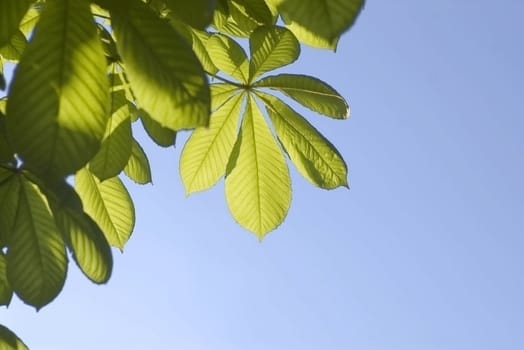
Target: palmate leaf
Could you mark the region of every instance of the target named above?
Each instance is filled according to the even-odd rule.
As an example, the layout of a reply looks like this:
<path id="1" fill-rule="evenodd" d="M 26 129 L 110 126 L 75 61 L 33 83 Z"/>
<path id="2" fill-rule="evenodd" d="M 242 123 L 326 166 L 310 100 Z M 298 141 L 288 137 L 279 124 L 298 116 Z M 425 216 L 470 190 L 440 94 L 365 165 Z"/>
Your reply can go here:
<path id="1" fill-rule="evenodd" d="M 0 250 L 0 306 L 8 306 L 12 298 L 13 293 L 13 289 L 11 287 L 7 277 L 7 260 L 5 254 Z M 1 345 L 0 348 L 1 350 Z"/>
<path id="2" fill-rule="evenodd" d="M 125 10 L 111 10 L 112 25 L 117 42 L 117 46 L 125 64 L 127 74 L 139 107 L 147 111 L 151 117 L 163 126 L 176 130 L 186 128 L 192 128 L 208 124 L 210 104 L 210 93 L 206 78 L 200 62 L 184 39 L 165 21 L 161 19 L 145 4 L 139 0 L 131 0 L 126 3 Z"/>
<path id="3" fill-rule="evenodd" d="M 64 242 L 59 234 L 47 200 L 38 187 L 23 176 L 19 175 L 12 181 L 18 181 L 18 200 L 13 227 L 7 236 L 8 249 L 7 254 L 7 274 L 9 282 L 18 297 L 26 303 L 39 309 L 53 300 L 61 290 L 65 280 L 67 268 L 67 259 Z"/>
<path id="4" fill-rule="evenodd" d="M 114 177 L 101 182 L 88 170 L 84 168 L 76 172 L 75 181 L 75 188 L 82 201 L 85 211 L 100 227 L 110 245 L 117 247 L 122 250 L 125 244 L 131 235 L 135 221 L 135 213 L 133 204 L 128 192 L 121 181 L 118 177 Z"/>
<path id="5" fill-rule="evenodd" d="M 225 83 L 219 83 L 210 85 L 212 96 L 212 111 L 216 111 L 218 109 L 238 92 L 239 92 L 239 87 L 231 84 Z"/>
<path id="6" fill-rule="evenodd" d="M 124 167 L 124 172 L 130 179 L 139 184 L 146 184 L 152 182 L 152 179 L 150 165 L 147 156 L 140 145 L 136 140 L 133 140 L 131 156 L 125 168 Z"/>
<path id="7" fill-rule="evenodd" d="M 25 344 L 10 330 L 4 326 L 0 324 L 0 350 L 29 350 Z"/>
<path id="8" fill-rule="evenodd" d="M 46 195 L 50 202 L 56 224 L 73 256 L 74 261 L 84 274 L 93 282 L 98 284 L 107 282 L 111 275 L 113 264 L 111 249 L 103 233 L 98 225 L 84 212 L 81 200 L 75 191 L 69 184 L 62 182 L 52 188 L 54 189 L 47 188 Z"/>
<path id="9" fill-rule="evenodd" d="M 292 32 L 284 28 L 275 26 L 265 26 L 257 29 L 251 34 L 249 42 L 250 46 L 251 58 L 249 70 L 249 81 L 251 82 L 255 78 L 266 72 L 289 64 L 295 61 L 298 57 L 300 53 L 300 47 L 298 41 Z"/>
<path id="10" fill-rule="evenodd" d="M 217 6 L 215 10 L 213 18 L 212 25 L 222 33 L 242 37 L 249 37 L 250 34 L 253 28 L 243 28 L 237 24 L 230 14 L 229 6 L 227 1 L 218 0 Z"/>
<path id="11" fill-rule="evenodd" d="M 225 189 L 227 202 L 232 215 L 236 221 L 262 239 L 266 233 L 276 228 L 284 219 L 288 211 L 291 199 L 291 187 L 288 169 L 283 155 L 254 99 L 250 95 L 241 128 L 227 167 L 225 183 Z"/>
<path id="12" fill-rule="evenodd" d="M 347 178 L 347 167 L 342 157 L 332 144 L 301 116 L 276 97 L 258 92 L 259 97 L 263 100 L 267 111 L 272 121 L 280 142 L 295 165 L 300 173 L 313 184 L 324 189 L 332 189 L 341 186 L 348 187 Z"/>
<path id="13" fill-rule="evenodd" d="M 342 96 L 333 88 L 324 82 L 316 78 L 306 75 L 284 74 L 266 77 L 253 84 L 257 87 L 265 87 L 279 91 L 285 94 L 304 106 L 316 112 L 338 119 L 344 119 L 348 117 L 350 112 L 348 104 Z"/>
<path id="14" fill-rule="evenodd" d="M 204 190 L 212 186 L 224 175 L 229 157 L 235 141 L 239 116 L 241 110 L 243 98 L 243 94 L 239 94 L 230 99 L 211 115 L 209 127 L 196 129 L 187 141 L 182 152 L 180 160 L 180 173 L 187 194 Z"/>
<path id="15" fill-rule="evenodd" d="M 352 26 L 365 3 L 365 0 L 268 0 L 271 4 L 277 7 L 284 21 L 290 30 L 297 36 L 299 40 L 307 44 L 315 47 L 335 49 L 340 35 Z"/>
<path id="16" fill-rule="evenodd" d="M 222 34 L 215 34 L 209 38 L 206 45 L 209 54 L 215 66 L 225 73 L 241 82 L 246 83 L 248 82 L 249 72 L 249 63 L 245 52 L 241 46 L 233 40 L 227 36 Z"/>
<path id="17" fill-rule="evenodd" d="M 48 0 L 31 40 L 16 70 L 11 86 L 7 107 L 6 127 L 12 146 L 24 163 L 24 167 L 40 175 L 50 177 L 60 177 L 72 173 L 84 165 L 98 151 L 108 116 L 108 84 L 106 76 L 106 65 L 101 45 L 97 33 L 96 25 L 90 13 L 88 1 L 83 0 Z"/>
<path id="18" fill-rule="evenodd" d="M 20 22 L 28 10 L 30 5 L 34 1 L 30 0 L 0 0 L 0 47 L 2 47 L 9 42 L 12 36 L 18 31 Z"/>

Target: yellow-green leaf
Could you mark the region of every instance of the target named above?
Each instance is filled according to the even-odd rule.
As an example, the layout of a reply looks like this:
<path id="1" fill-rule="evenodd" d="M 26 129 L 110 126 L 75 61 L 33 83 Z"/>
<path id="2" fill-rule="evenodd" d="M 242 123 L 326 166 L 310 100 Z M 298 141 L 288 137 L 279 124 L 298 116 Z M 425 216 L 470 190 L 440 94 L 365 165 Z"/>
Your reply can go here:
<path id="1" fill-rule="evenodd" d="M 132 180 L 140 184 L 146 184 L 152 182 L 150 165 L 147 156 L 140 145 L 136 140 L 133 140 L 132 151 L 131 156 L 129 159 L 128 163 L 124 169 L 124 173 Z"/>
<path id="2" fill-rule="evenodd" d="M 239 94 L 232 98 L 212 114 L 210 120 L 209 128 L 197 128 L 187 141 L 182 152 L 180 160 L 180 171 L 182 180 L 187 194 L 204 190 L 212 186 L 224 175 L 229 157 L 235 141 L 238 121 L 242 105 L 243 95 Z"/>
<path id="3" fill-rule="evenodd" d="M 24 167 L 40 175 L 61 177 L 72 173 L 87 163 L 98 150 L 106 126 L 109 99 L 105 60 L 95 23 L 90 13 L 89 4 L 86 0 L 48 0 L 33 35 L 17 67 L 11 86 L 7 109 L 6 127 L 12 146 L 24 163 Z"/>
<path id="4" fill-rule="evenodd" d="M 206 76 L 199 61 L 188 44 L 167 21 L 161 19 L 145 4 L 139 0 L 131 0 L 126 3 L 127 11 L 112 11 L 111 16 L 114 33 L 117 40 L 117 46 L 123 59 L 132 89 L 137 99 L 138 106 L 148 112 L 152 118 L 159 122 L 163 126 L 176 130 L 186 128 L 192 128 L 208 124 L 210 105 L 210 94 Z"/>
<path id="5" fill-rule="evenodd" d="M 5 60 L 14 61 L 18 61 L 20 58 L 27 45 L 27 40 L 23 33 L 19 30 L 14 33 L 7 44 L 0 48 L 0 54 Z"/>
<path id="6" fill-rule="evenodd" d="M 206 45 L 210 56 L 215 66 L 225 73 L 243 83 L 247 83 L 249 75 L 249 63 L 245 52 L 241 46 L 233 40 L 227 36 L 222 34 L 215 34 L 209 38 Z"/>
<path id="7" fill-rule="evenodd" d="M 267 87 L 282 92 L 304 106 L 316 112 L 338 119 L 344 119 L 349 117 L 350 112 L 348 104 L 342 96 L 333 88 L 324 82 L 314 77 L 304 75 L 286 74 L 281 74 L 274 76 L 269 76 L 262 79 L 255 84 L 256 87 Z"/>
<path id="8" fill-rule="evenodd" d="M 341 186 L 348 187 L 347 176 L 347 167 L 341 155 L 331 143 L 300 115 L 284 103 L 277 98 L 267 94 L 258 93 L 263 100 L 267 111 L 272 121 L 280 142 L 295 165 L 300 173 L 313 184 L 324 189 L 332 189 Z"/>
<path id="9" fill-rule="evenodd" d="M 146 132 L 153 141 L 158 145 L 162 147 L 170 147 L 174 145 L 176 140 L 176 132 L 170 128 L 164 127 L 156 121 L 150 117 L 148 113 L 140 109 L 138 113 L 142 124 Z"/>
<path id="10" fill-rule="evenodd" d="M 133 203 L 129 194 L 121 181 L 118 177 L 113 177 L 101 182 L 91 173 L 84 168 L 76 173 L 75 180 L 75 188 L 82 201 L 86 213 L 99 225 L 110 245 L 123 249 L 132 232 L 135 221 L 135 213 Z"/>
<path id="11" fill-rule="evenodd" d="M 255 101 L 251 97 L 247 104 L 244 117 L 239 136 L 236 142 L 227 167 L 225 186 L 226 197 L 229 208 L 235 220 L 244 227 L 253 232 L 261 239 L 269 232 L 282 223 L 288 211 L 291 199 L 291 187 L 288 169 L 284 157 Z"/>
<path id="12" fill-rule="evenodd" d="M 7 236 L 8 249 L 7 254 L 7 274 L 9 282 L 18 297 L 26 303 L 39 309 L 53 300 L 61 290 L 65 280 L 67 268 L 67 259 L 64 242 L 58 231 L 47 201 L 45 197 L 37 186 L 29 181 L 23 176 L 17 176 L 19 181 L 18 202 L 14 224 L 12 229 Z"/>
<path id="13" fill-rule="evenodd" d="M 250 46 L 251 58 L 249 70 L 249 77 L 250 81 L 259 76 L 265 72 L 287 65 L 295 61 L 298 57 L 300 53 L 300 46 L 298 41 L 291 31 L 282 27 L 272 26 L 265 26 L 257 29 L 251 34 L 249 42 Z"/>
<path id="14" fill-rule="evenodd" d="M 0 324 L 0 350 L 29 350 L 25 344 L 10 330 L 4 326 Z"/>
<path id="15" fill-rule="evenodd" d="M 219 83 L 210 85 L 212 96 L 212 111 L 216 111 L 218 109 L 238 92 L 240 91 L 239 87 L 230 84 L 224 83 Z"/>

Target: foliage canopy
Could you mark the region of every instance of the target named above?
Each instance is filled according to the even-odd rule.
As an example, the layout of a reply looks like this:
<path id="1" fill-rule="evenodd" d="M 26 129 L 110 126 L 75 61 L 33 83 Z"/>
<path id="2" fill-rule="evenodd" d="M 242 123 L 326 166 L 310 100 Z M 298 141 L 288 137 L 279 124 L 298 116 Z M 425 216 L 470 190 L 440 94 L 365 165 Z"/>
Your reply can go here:
<path id="1" fill-rule="evenodd" d="M 347 186 L 347 166 L 337 149 L 312 125 L 279 96 L 284 96 L 317 113 L 335 119 L 346 119 L 350 110 L 343 97 L 328 84 L 312 76 L 293 74 L 265 74 L 294 62 L 299 57 L 301 43 L 324 49 L 335 49 L 340 35 L 351 27 L 365 3 L 361 0 L 0 0 L 0 89 L 7 91 L 0 104 L 0 305 L 9 305 L 14 293 L 24 302 L 38 309 L 52 301 L 64 286 L 68 265 L 68 252 L 87 278 L 96 283 L 108 282 L 112 269 L 111 246 L 123 249 L 133 230 L 135 217 L 132 200 L 120 177 L 126 176 L 138 184 L 151 183 L 151 171 L 146 153 L 133 135 L 133 128 L 141 124 L 153 141 L 163 148 L 174 145 L 178 130 L 192 130 L 180 157 L 180 173 L 187 194 L 208 189 L 224 178 L 227 204 L 234 219 L 261 239 L 284 220 L 291 202 L 291 184 L 286 157 L 313 186 L 326 189 Z M 7 328 L 0 326 L 0 349 L 26 349 L 25 345 Z M 3 73 L 6 61 L 17 66 L 8 87 Z M 249 56 L 239 42 L 239 38 L 249 45 Z"/>

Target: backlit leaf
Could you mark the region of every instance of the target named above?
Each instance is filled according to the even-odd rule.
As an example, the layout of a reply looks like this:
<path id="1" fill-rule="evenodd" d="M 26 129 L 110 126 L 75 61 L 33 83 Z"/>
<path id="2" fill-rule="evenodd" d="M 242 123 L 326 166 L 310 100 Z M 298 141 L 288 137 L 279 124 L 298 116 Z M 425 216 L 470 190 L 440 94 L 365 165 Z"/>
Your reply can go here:
<path id="1" fill-rule="evenodd" d="M 14 61 L 18 61 L 20 58 L 27 45 L 27 41 L 24 35 L 21 31 L 16 31 L 11 37 L 8 43 L 4 45 L 4 46 L 0 48 L 0 55 L 6 60 Z"/>
<path id="2" fill-rule="evenodd" d="M 135 221 L 135 213 L 133 204 L 128 192 L 121 181 L 118 177 L 114 177 L 101 182 L 85 168 L 84 168 L 76 173 L 75 180 L 75 188 L 81 199 L 86 213 L 99 225 L 110 245 L 123 249 L 124 245 L 131 235 Z"/>
<path id="3" fill-rule="evenodd" d="M 0 47 L 1 47 L 8 43 L 12 35 L 13 35 L 18 31 L 20 22 L 28 10 L 30 5 L 34 1 L 30 0 L 0 0 Z"/>
<path id="4" fill-rule="evenodd" d="M 280 75 L 266 77 L 255 83 L 255 87 L 267 87 L 281 92 L 308 108 L 319 113 L 338 119 L 344 119 L 348 117 L 350 112 L 348 104 L 338 92 L 326 83 L 314 77 L 304 75 L 286 74 L 278 74 Z"/>
<path id="5" fill-rule="evenodd" d="M 216 2 L 215 0 L 166 0 L 167 7 L 171 10 L 171 15 L 181 19 L 188 24 L 198 29 L 203 29 L 207 27 L 212 20 Z"/>
<path id="6" fill-rule="evenodd" d="M 245 52 L 240 45 L 226 35 L 219 34 L 215 34 L 209 38 L 207 42 L 207 48 L 210 56 L 213 62 L 220 70 L 241 82 L 247 83 L 249 74 L 249 63 Z"/>
<path id="7" fill-rule="evenodd" d="M 225 184 L 226 197 L 229 208 L 235 220 L 240 224 L 257 235 L 259 239 L 282 223 L 287 213 L 291 199 L 291 187 L 288 169 L 284 157 L 255 101 L 249 98 L 239 136 L 234 147 L 227 169 Z"/>
<path id="8" fill-rule="evenodd" d="M 139 106 L 148 112 L 152 118 L 159 122 L 163 126 L 175 130 L 207 125 L 209 117 L 210 101 L 210 95 L 206 77 L 199 61 L 185 40 L 166 21 L 161 19 L 145 4 L 139 0 L 129 0 L 127 11 L 112 11 L 111 15 L 113 28 L 120 54 L 122 55 L 128 77 Z"/>
<path id="9" fill-rule="evenodd" d="M 226 102 L 234 96 L 237 91 L 238 93 L 240 89 L 237 86 L 225 83 L 219 83 L 210 85 L 212 96 L 212 111 L 216 111 L 218 109 Z"/>
<path id="10" fill-rule="evenodd" d="M 147 156 L 140 145 L 136 140 L 133 140 L 132 151 L 131 156 L 129 159 L 128 163 L 124 169 L 125 174 L 133 181 L 140 184 L 144 184 L 152 182 L 150 165 Z"/>
<path id="11" fill-rule="evenodd" d="M 108 84 L 106 74 L 106 63 L 97 33 L 96 25 L 90 13 L 88 1 L 83 0 L 48 0 L 30 41 L 16 70 L 11 86 L 7 109 L 6 127 L 13 148 L 24 162 L 24 166 L 40 175 L 60 177 L 72 173 L 87 163 L 98 150 L 106 126 L 108 103 Z"/>
<path id="12" fill-rule="evenodd" d="M 299 43 L 292 32 L 284 28 L 274 26 L 270 27 L 260 27 L 253 32 L 250 37 L 250 46 L 251 58 L 249 70 L 250 81 L 257 77 L 265 72 L 287 65 L 295 61 L 298 57 L 300 53 L 300 48 Z"/>
<path id="13" fill-rule="evenodd" d="M 277 98 L 267 94 L 260 94 L 266 106 L 267 111 L 272 121 L 280 142 L 295 165 L 300 173 L 313 184 L 324 189 L 332 189 L 341 186 L 348 187 L 347 178 L 347 167 L 341 155 L 332 144 L 301 116 L 284 103 Z"/>
<path id="14" fill-rule="evenodd" d="M 229 8 L 231 16 L 239 26 L 248 31 L 250 31 L 260 25 L 269 25 L 274 24 L 275 18 L 264 0 L 229 0 Z"/>
<path id="15" fill-rule="evenodd" d="M 27 180 L 22 176 L 17 176 L 19 181 L 18 202 L 13 228 L 7 235 L 8 250 L 7 255 L 7 271 L 8 279 L 17 296 L 26 303 L 39 309 L 53 300 L 61 290 L 65 280 L 67 268 L 67 260 L 64 243 L 58 232 L 55 222 L 45 197 L 37 186 Z"/>
<path id="16" fill-rule="evenodd" d="M 8 280 L 7 275 L 7 260 L 4 253 L 0 250 L 0 306 L 8 306 L 12 298 L 13 292 Z M 0 344 L 0 349 L 2 349 L 1 346 Z"/>
<path id="17" fill-rule="evenodd" d="M 138 113 L 142 124 L 146 132 L 154 142 L 158 145 L 162 147 L 170 147 L 174 145 L 176 140 L 176 132 L 169 128 L 161 126 L 158 122 L 151 118 L 148 113 L 140 109 Z"/>
<path id="18" fill-rule="evenodd" d="M 0 325 L 0 350 L 29 350 L 25 344 L 10 330 L 2 325 Z"/>
<path id="19" fill-rule="evenodd" d="M 237 95 L 223 105 L 211 115 L 209 128 L 197 128 L 187 141 L 182 152 L 180 160 L 180 171 L 182 180 L 187 194 L 204 190 L 212 186 L 224 175 L 229 157 L 235 141 L 237 130 L 237 126 L 243 100 L 242 95 Z"/>

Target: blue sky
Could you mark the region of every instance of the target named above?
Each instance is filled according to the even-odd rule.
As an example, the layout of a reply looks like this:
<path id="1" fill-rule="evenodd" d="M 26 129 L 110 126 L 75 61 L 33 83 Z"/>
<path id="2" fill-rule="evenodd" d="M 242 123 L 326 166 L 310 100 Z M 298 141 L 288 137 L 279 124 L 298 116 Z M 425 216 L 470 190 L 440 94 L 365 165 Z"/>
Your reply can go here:
<path id="1" fill-rule="evenodd" d="M 111 282 L 103 286 L 92 285 L 71 263 L 66 287 L 56 301 L 37 313 L 17 300 L 7 309 L 0 310 L 0 322 L 13 328 L 33 350 L 104 349 L 265 350 L 415 350 L 524 349 L 524 256 L 524 143 L 523 139 L 524 51 L 522 44 L 524 3 L 520 1 L 389 1 L 369 1 L 354 28 L 341 39 L 337 54 L 304 48 L 301 60 L 284 71 L 315 75 L 332 85 L 349 100 L 353 114 L 349 121 L 334 121 L 305 111 L 309 119 L 337 146 L 349 164 L 351 188 L 326 192 L 312 187 L 293 170 L 293 203 L 286 222 L 261 243 L 231 220 L 223 196 L 223 183 L 207 192 L 185 198 L 177 167 L 181 147 L 162 151 L 146 141 L 154 173 L 154 186 L 130 186 L 138 214 L 136 229 L 123 255 L 115 251 L 116 264 Z"/>

